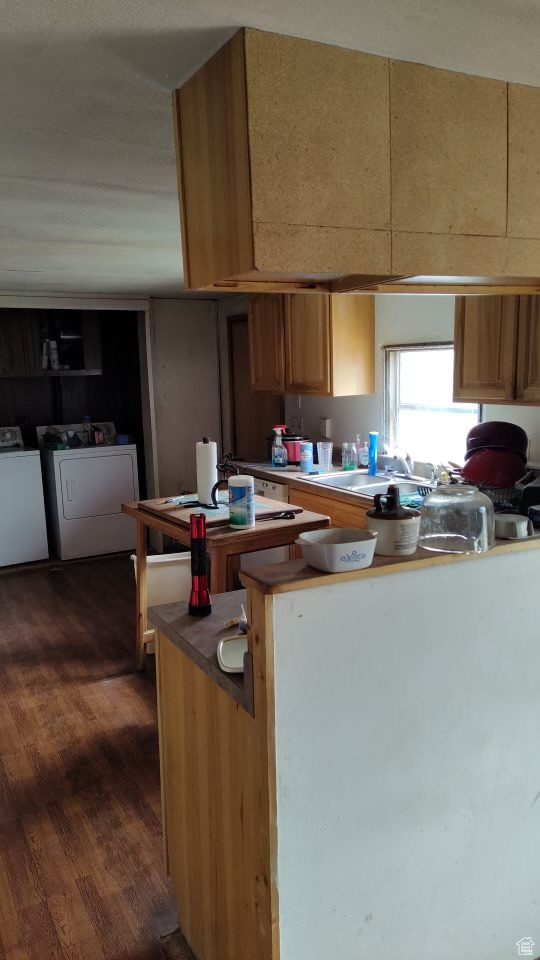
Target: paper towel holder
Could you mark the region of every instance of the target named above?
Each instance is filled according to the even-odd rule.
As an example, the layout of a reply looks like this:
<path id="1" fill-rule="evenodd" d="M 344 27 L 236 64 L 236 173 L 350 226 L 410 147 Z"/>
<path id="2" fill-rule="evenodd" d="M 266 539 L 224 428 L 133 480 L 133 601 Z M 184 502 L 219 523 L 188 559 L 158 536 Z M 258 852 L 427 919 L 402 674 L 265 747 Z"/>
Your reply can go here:
<path id="1" fill-rule="evenodd" d="M 219 473 L 223 474 L 223 477 L 217 481 L 212 488 L 211 496 L 213 507 L 218 508 L 217 492 L 221 485 L 226 482 L 229 476 L 235 475 L 239 475 L 240 471 L 238 466 L 232 462 L 232 453 L 226 453 L 221 461 L 218 461 L 217 465 L 217 469 Z"/>

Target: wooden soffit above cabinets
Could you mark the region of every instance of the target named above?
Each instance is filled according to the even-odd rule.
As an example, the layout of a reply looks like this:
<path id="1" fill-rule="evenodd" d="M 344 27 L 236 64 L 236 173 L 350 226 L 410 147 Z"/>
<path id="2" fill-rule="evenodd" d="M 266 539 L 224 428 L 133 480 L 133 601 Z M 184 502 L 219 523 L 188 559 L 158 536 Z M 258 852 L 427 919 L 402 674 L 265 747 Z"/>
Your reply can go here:
<path id="1" fill-rule="evenodd" d="M 187 288 L 256 291 L 395 291 L 540 292 L 540 90 L 245 28 L 230 40 L 174 94 L 185 279 Z"/>

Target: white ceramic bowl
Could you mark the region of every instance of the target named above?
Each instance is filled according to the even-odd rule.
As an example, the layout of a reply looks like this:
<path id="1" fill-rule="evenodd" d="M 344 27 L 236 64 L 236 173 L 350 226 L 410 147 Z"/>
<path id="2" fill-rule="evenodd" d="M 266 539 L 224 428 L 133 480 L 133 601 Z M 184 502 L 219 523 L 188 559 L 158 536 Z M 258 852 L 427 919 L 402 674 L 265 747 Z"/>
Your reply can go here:
<path id="1" fill-rule="evenodd" d="M 320 570 L 327 572 L 346 572 L 369 567 L 373 559 L 377 535 L 369 531 L 349 528 L 327 528 L 300 534 L 296 542 L 302 549 L 303 555 L 308 564 Z"/>

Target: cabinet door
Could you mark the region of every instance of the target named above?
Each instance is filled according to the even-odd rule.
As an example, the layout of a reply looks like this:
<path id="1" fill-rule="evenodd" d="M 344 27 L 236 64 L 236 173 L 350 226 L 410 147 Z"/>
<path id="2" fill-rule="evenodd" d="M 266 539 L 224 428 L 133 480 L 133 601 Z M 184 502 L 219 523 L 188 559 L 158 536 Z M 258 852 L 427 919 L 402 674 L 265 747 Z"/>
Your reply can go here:
<path id="1" fill-rule="evenodd" d="M 39 319 L 37 314 L 30 310 L 25 317 L 24 324 L 25 346 L 26 376 L 39 376 L 43 375 L 41 363 L 41 355 L 39 325 Z"/>
<path id="2" fill-rule="evenodd" d="M 0 377 L 24 377 L 26 373 L 25 315 L 23 310 L 0 310 Z"/>
<path id="3" fill-rule="evenodd" d="M 285 358 L 284 339 L 283 296 L 261 294 L 250 297 L 249 312 L 249 346 L 251 387 L 255 391 L 283 393 L 285 389 Z"/>
<path id="4" fill-rule="evenodd" d="M 454 380 L 454 399 L 475 402 L 508 401 L 513 399 L 516 356 L 518 297 L 509 296 L 468 296 L 456 298 Z"/>
<path id="5" fill-rule="evenodd" d="M 293 294 L 286 297 L 285 312 L 286 386 L 288 392 L 307 394 L 330 395 L 332 390 L 330 362 L 330 295 L 307 294 Z"/>
<path id="6" fill-rule="evenodd" d="M 101 372 L 102 364 L 101 335 L 99 311 L 81 314 L 81 332 L 83 345 L 84 363 L 84 371 L 97 371 Z"/>
<path id="7" fill-rule="evenodd" d="M 367 511 L 372 508 L 366 501 L 358 497 L 358 502 L 342 502 L 314 493 L 297 490 L 293 486 L 289 493 L 289 502 L 306 510 L 323 515 L 329 516 L 331 526 L 350 528 L 367 529 Z"/>
<path id="8" fill-rule="evenodd" d="M 525 403 L 540 404 L 540 296 L 519 296 L 518 333 L 517 364 L 515 398 Z"/>

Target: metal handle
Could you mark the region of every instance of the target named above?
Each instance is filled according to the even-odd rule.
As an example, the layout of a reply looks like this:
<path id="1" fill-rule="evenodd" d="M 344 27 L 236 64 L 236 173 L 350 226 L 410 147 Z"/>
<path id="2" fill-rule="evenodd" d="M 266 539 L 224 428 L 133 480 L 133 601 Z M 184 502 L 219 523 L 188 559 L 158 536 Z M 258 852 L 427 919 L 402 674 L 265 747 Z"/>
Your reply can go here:
<path id="1" fill-rule="evenodd" d="M 75 487 L 75 482 L 69 478 L 66 482 L 66 498 L 69 502 L 73 500 L 73 494 Z"/>

